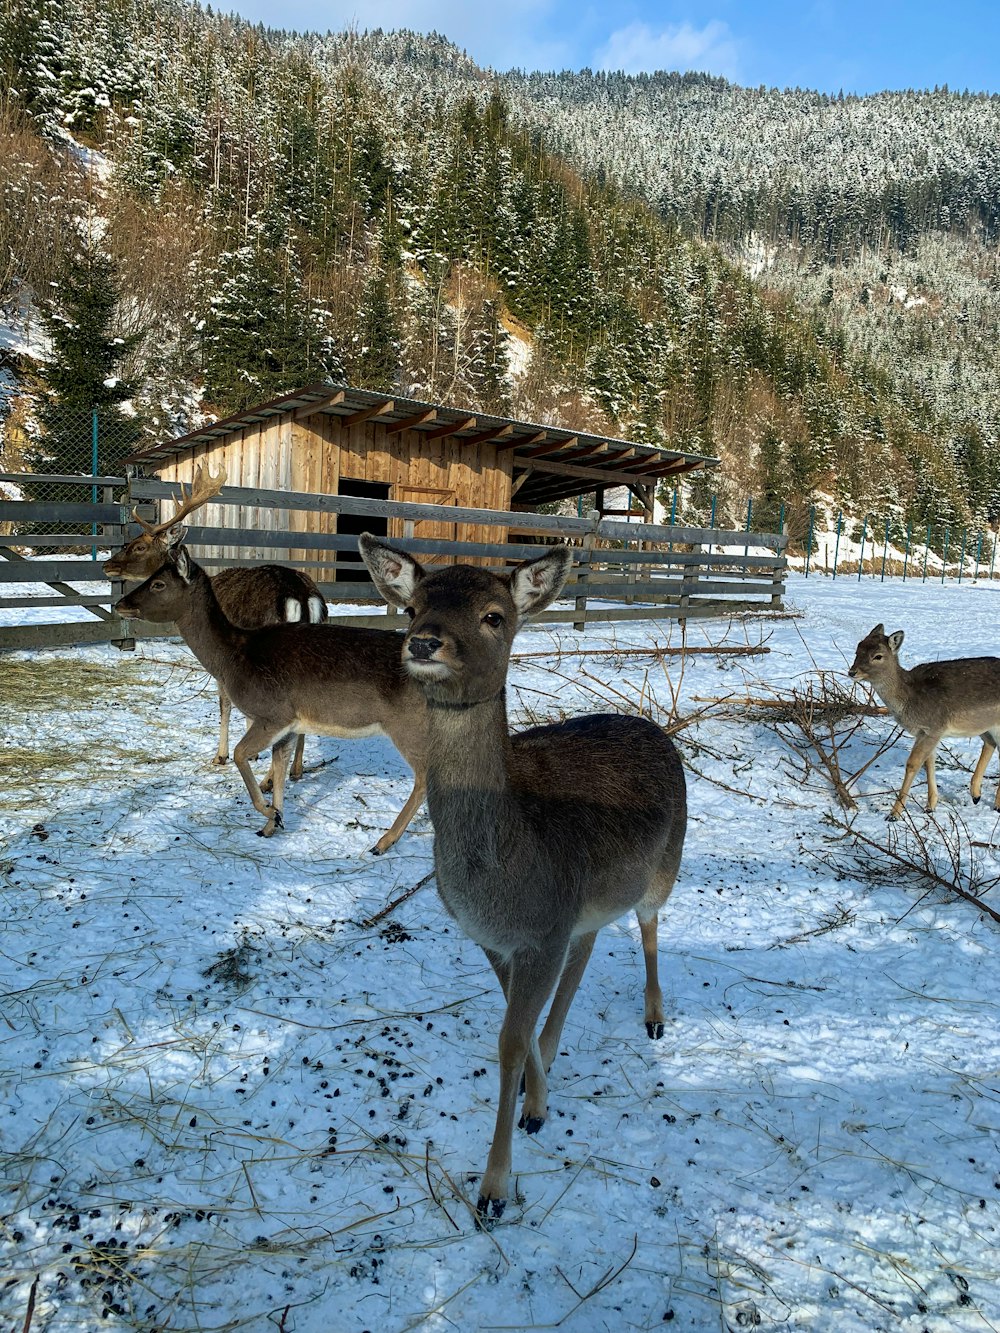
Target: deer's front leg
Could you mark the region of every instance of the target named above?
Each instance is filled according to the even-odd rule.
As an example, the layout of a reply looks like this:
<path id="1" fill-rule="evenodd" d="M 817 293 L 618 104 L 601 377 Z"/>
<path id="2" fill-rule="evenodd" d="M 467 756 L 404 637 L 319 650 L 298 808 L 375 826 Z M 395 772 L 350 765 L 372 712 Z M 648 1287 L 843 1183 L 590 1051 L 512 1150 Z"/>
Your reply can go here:
<path id="1" fill-rule="evenodd" d="M 273 742 L 274 729 L 255 720 L 235 748 L 234 759 L 255 809 L 268 817 L 265 826 L 260 832 L 262 836 L 269 837 L 282 825 L 281 800 L 284 781 L 284 768 L 281 774 L 281 793 L 276 786 L 277 804 L 268 805 L 253 773 L 250 760 L 258 755 L 260 751 Z M 278 747 L 277 743 L 272 758 L 272 771 Z"/>
<path id="2" fill-rule="evenodd" d="M 940 737 L 924 733 L 917 737 L 906 763 L 903 782 L 896 800 L 888 818 L 893 821 L 902 813 L 907 796 L 918 771 L 932 758 L 934 750 Z M 933 776 L 933 761 L 928 772 L 929 794 L 929 808 L 933 809 L 930 801 L 932 794 L 936 804 L 936 785 Z"/>
<path id="3" fill-rule="evenodd" d="M 501 1217 L 507 1200 L 512 1151 L 512 1139 L 521 1074 L 527 1073 L 523 1121 L 529 1132 L 537 1132 L 545 1121 L 547 1110 L 547 1084 L 538 1051 L 535 1029 L 539 1016 L 563 969 L 568 941 L 562 937 L 557 940 L 546 940 L 539 949 L 516 952 L 509 961 L 506 987 L 508 1002 L 499 1040 L 500 1086 L 494 1134 L 477 1204 L 477 1212 L 481 1220 Z"/>
<path id="4" fill-rule="evenodd" d="M 218 685 L 220 720 L 220 733 L 217 753 L 213 763 L 217 765 L 222 765 L 228 763 L 229 751 L 229 727 L 232 704 L 221 682 Z"/>

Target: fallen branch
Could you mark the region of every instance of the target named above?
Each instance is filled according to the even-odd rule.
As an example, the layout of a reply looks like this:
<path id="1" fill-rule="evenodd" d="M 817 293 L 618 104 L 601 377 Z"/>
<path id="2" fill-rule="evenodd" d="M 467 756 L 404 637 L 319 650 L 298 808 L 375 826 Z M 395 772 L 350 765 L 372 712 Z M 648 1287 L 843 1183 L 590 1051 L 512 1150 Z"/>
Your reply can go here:
<path id="1" fill-rule="evenodd" d="M 713 704 L 733 704 L 740 707 L 753 708 L 788 709 L 795 706 L 795 696 L 768 698 L 748 695 L 738 698 L 729 694 L 728 696 L 692 696 L 692 701 Z M 810 710 L 815 712 L 836 711 L 843 715 L 847 706 L 841 701 L 837 700 L 826 701 L 813 699 L 809 704 Z M 864 716 L 888 716 L 888 711 L 884 706 L 859 704 L 850 706 L 851 715 Z"/>
<path id="2" fill-rule="evenodd" d="M 392 912 L 401 904 L 407 900 L 434 878 L 435 872 L 431 871 L 418 882 L 370 918 L 361 923 L 363 929 L 370 928 Z"/>
<path id="3" fill-rule="evenodd" d="M 590 649 L 560 648 L 554 650 L 513 653 L 510 660 L 514 661 L 561 656 L 588 657 L 648 657 L 659 659 L 665 656 L 705 655 L 724 656 L 756 656 L 770 653 L 770 648 L 764 644 L 755 646 L 651 647 Z"/>
<path id="4" fill-rule="evenodd" d="M 916 848 L 904 847 L 900 850 L 901 836 L 890 828 L 886 845 L 880 843 L 855 829 L 852 823 L 830 817 L 828 821 L 843 831 L 843 836 L 851 840 L 856 848 L 863 847 L 886 858 L 897 868 L 915 873 L 932 884 L 956 895 L 1000 924 L 1000 913 L 969 888 L 964 887 L 958 882 L 961 866 L 960 830 L 954 827 L 957 845 L 950 845 L 943 829 L 934 821 L 952 865 L 953 874 L 949 876 L 941 872 L 934 863 L 930 849 L 911 819 L 910 830 L 916 844 Z M 974 883 L 972 867 L 965 873 L 969 884 Z M 995 885 L 994 881 L 986 886 L 986 892 Z"/>

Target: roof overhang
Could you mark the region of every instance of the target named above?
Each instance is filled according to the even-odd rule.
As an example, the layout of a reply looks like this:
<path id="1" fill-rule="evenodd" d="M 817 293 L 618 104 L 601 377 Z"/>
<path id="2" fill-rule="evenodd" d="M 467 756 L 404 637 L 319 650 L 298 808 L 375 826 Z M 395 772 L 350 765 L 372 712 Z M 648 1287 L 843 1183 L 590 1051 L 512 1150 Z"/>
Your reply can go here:
<path id="1" fill-rule="evenodd" d="M 409 429 L 429 440 L 450 438 L 460 445 L 493 445 L 499 453 L 510 451 L 516 500 L 520 507 L 555 501 L 604 488 L 629 486 L 637 490 L 700 468 L 719 466 L 719 458 L 671 450 L 656 445 L 500 417 L 464 408 L 444 406 L 352 387 L 316 384 L 180 436 L 136 451 L 125 461 L 155 466 L 162 460 L 189 449 L 224 443 L 228 438 L 280 417 L 299 421 L 322 414 L 347 427 L 372 419 L 394 434 Z"/>

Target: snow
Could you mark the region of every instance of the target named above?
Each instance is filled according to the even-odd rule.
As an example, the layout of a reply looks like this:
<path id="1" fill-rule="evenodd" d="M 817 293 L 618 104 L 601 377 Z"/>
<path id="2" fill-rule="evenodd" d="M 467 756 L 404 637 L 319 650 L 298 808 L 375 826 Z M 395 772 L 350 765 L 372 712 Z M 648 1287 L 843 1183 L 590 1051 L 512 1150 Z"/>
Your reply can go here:
<path id="1" fill-rule="evenodd" d="M 300 1333 L 552 1327 L 583 1333 L 604 1329 L 981 1330 L 1000 1321 L 996 924 L 973 906 L 898 869 L 870 874 L 850 851 L 830 785 L 746 708 L 701 702 L 802 689 L 822 671 L 843 674 L 858 640 L 878 621 L 906 631 L 904 662 L 994 651 L 998 591 L 993 585 L 791 577 L 787 617 L 691 623 L 689 645 L 767 646 L 766 656 L 639 657 L 626 650 L 680 642 L 678 629 L 640 621 L 585 633 L 527 626 L 514 650 L 510 696 L 515 722 L 646 702 L 662 718 L 678 693 L 691 816 L 681 876 L 659 925 L 668 1035 L 653 1043 L 643 1033 L 641 949 L 632 917 L 601 934 L 551 1073 L 550 1119 L 539 1135 L 514 1137 L 517 1196 L 490 1234 L 476 1231 L 470 1211 L 493 1125 L 501 1002 L 487 962 L 446 917 L 431 883 L 375 919 L 430 872 L 432 833 L 425 810 L 384 858 L 367 852 L 409 793 L 409 770 L 387 742 L 308 740 L 306 777 L 288 791 L 285 833 L 266 843 L 234 769 L 214 769 L 216 691 L 180 643 L 23 653 L 0 658 L 6 772 L 0 826 L 4 1229 L 0 1230 L 0 1319 L 21 1328 L 34 1290 L 33 1328 L 68 1330 L 235 1327 Z M 940 807 L 933 821 L 911 800 L 912 823 L 884 823 L 907 749 L 885 717 L 868 718 L 844 744 L 840 762 L 857 776 L 854 828 L 884 848 L 890 835 L 960 846 L 963 869 L 998 876 L 992 774 L 980 807 L 967 794 L 976 741 L 950 741 L 939 754 Z M 615 647 L 623 656 L 578 657 L 571 650 Z"/>

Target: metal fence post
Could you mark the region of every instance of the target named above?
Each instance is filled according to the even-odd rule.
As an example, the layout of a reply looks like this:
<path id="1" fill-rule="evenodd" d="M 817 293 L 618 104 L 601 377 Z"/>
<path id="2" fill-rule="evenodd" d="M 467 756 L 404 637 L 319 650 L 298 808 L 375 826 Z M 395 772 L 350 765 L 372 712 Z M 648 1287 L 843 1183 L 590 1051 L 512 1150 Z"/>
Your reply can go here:
<path id="1" fill-rule="evenodd" d="M 967 532 L 967 528 L 963 528 L 961 551 L 959 563 L 959 571 L 958 582 L 961 583 L 964 571 L 964 562 L 966 546 Z"/>
<path id="2" fill-rule="evenodd" d="M 841 533 L 842 521 L 842 511 L 838 511 L 833 572 L 833 578 L 837 578 L 837 571 L 839 551 L 839 545 Z"/>
<path id="3" fill-rule="evenodd" d="M 809 571 L 814 528 L 815 510 L 815 505 L 811 505 L 810 510 L 808 532 L 806 544 L 805 566 L 804 573 L 805 577 L 809 577 Z"/>
<path id="4" fill-rule="evenodd" d="M 992 580 L 994 576 L 994 566 L 997 550 L 997 535 L 995 535 L 991 557 L 989 577 Z"/>
<path id="5" fill-rule="evenodd" d="M 978 581 L 978 576 L 984 537 L 984 533 L 980 531 L 977 547 L 974 572 L 974 581 Z"/>
<path id="6" fill-rule="evenodd" d="M 867 528 L 867 514 L 863 521 L 863 527 L 862 531 L 858 572 L 858 581 L 862 576 L 862 571 Z"/>
<path id="7" fill-rule="evenodd" d="M 947 571 L 947 557 L 950 535 L 950 525 L 946 525 L 943 550 L 941 583 L 944 584 Z"/>
<path id="8" fill-rule="evenodd" d="M 912 528 L 912 519 L 910 519 L 907 528 L 903 570 L 902 578 L 905 583 L 907 575 L 908 559 L 909 559 Z"/>
<path id="9" fill-rule="evenodd" d="M 884 581 L 889 537 L 890 525 L 888 516 L 885 521 L 884 546 L 881 570 L 881 576 L 880 581 Z"/>
<path id="10" fill-rule="evenodd" d="M 931 524 L 928 524 L 926 534 L 922 582 L 926 582 L 928 558 L 930 542 Z"/>

